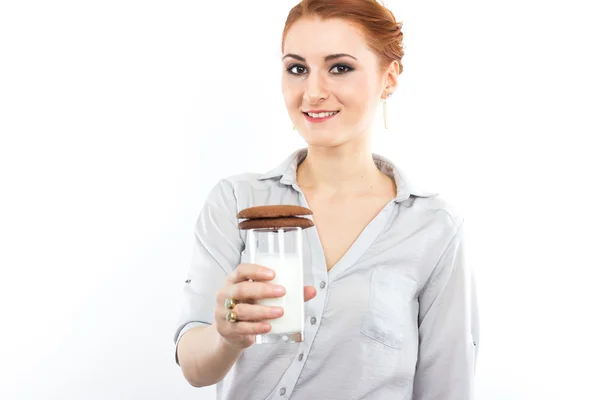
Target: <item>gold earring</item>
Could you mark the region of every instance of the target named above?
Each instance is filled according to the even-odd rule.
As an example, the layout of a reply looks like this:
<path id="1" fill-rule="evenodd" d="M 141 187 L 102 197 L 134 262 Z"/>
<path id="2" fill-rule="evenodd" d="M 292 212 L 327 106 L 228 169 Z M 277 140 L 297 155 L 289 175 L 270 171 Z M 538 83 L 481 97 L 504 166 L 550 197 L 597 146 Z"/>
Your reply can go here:
<path id="1" fill-rule="evenodd" d="M 388 121 L 387 102 L 387 98 L 389 98 L 392 94 L 394 92 L 388 92 L 390 93 L 386 93 L 384 98 L 383 101 L 383 113 L 384 123 L 384 127 L 387 131 L 388 127 Z"/>
<path id="2" fill-rule="evenodd" d="M 383 101 L 383 111 L 384 127 L 387 131 L 388 127 L 388 122 L 387 103 L 387 96 Z"/>

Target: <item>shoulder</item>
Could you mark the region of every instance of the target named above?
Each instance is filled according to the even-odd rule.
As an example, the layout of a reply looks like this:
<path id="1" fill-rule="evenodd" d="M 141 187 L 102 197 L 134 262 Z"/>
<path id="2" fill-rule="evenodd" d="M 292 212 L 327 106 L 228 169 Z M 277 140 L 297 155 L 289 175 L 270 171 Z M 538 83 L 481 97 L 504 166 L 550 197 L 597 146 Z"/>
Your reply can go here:
<path id="1" fill-rule="evenodd" d="M 251 191 L 260 190 L 268 190 L 275 186 L 277 182 L 272 179 L 261 179 L 263 174 L 252 172 L 246 172 L 223 177 L 216 185 L 226 187 L 233 191 L 234 193 L 243 195 Z"/>
<path id="2" fill-rule="evenodd" d="M 457 206 L 455 202 L 444 197 L 438 194 L 431 194 L 427 196 L 411 196 L 411 202 L 410 207 L 415 214 L 422 220 L 435 225 L 440 229 L 455 233 L 461 229 L 464 221 L 464 215 L 461 209 Z"/>
<path id="3" fill-rule="evenodd" d="M 254 198 L 258 195 L 264 197 L 258 194 L 279 189 L 279 181 L 272 179 L 261 179 L 263 174 L 251 172 L 245 172 L 238 174 L 222 177 L 213 185 L 209 192 L 207 201 L 219 203 L 223 205 L 238 205 L 246 202 L 250 199 Z"/>

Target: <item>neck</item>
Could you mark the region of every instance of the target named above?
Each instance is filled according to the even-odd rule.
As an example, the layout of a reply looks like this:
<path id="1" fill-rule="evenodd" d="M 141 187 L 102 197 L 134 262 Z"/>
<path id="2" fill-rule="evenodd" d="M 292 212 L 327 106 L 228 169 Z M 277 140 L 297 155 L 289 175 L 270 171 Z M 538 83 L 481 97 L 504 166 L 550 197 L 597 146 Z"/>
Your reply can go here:
<path id="1" fill-rule="evenodd" d="M 364 144 L 356 145 L 350 143 L 333 148 L 309 146 L 307 156 L 298 168 L 297 177 L 299 185 L 304 189 L 313 190 L 317 189 L 323 193 L 336 194 L 348 194 L 362 192 L 376 186 L 381 180 L 383 175 L 378 169 L 373 160 L 370 146 Z"/>

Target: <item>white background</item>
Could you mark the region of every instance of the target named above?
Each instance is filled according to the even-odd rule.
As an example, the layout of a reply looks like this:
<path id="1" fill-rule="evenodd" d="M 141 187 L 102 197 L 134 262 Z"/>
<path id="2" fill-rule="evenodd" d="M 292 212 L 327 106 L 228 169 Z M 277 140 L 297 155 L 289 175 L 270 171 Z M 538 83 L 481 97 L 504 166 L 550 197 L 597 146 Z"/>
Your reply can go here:
<path id="1" fill-rule="evenodd" d="M 280 36 L 287 13 L 295 1 L 0 1 L 0 399 L 213 399 L 214 388 L 195 389 L 188 385 L 174 362 L 173 334 L 179 313 L 180 295 L 191 258 L 194 221 L 210 188 L 222 177 L 243 171 L 266 172 L 303 143 L 292 129 L 280 92 Z M 430 0 L 426 2 L 390 1 L 386 2 L 405 25 L 405 71 L 401 76 L 399 90 L 390 102 L 391 130 L 376 126 L 374 150 L 394 160 L 415 181 L 453 203 L 467 218 L 470 261 L 477 269 L 482 327 L 477 386 L 478 399 L 599 399 L 598 379 L 599 229 L 600 72 L 598 14 L 593 1 L 504 0 L 495 2 Z"/>

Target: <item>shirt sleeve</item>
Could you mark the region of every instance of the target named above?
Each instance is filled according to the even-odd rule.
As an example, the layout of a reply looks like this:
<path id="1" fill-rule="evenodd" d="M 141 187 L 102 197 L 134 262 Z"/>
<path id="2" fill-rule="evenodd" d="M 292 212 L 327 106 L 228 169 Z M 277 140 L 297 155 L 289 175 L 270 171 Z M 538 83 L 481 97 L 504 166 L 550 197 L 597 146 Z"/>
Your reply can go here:
<path id="1" fill-rule="evenodd" d="M 216 293 L 223 285 L 228 275 L 239 265 L 244 245 L 238 226 L 236 201 L 232 185 L 227 180 L 222 180 L 211 190 L 199 215 L 196 222 L 192 258 L 187 279 L 183 287 L 183 297 L 181 314 L 174 337 L 175 345 L 175 359 L 178 365 L 177 346 L 183 334 L 192 328 L 199 326 L 208 326 L 214 322 L 214 313 L 216 298 Z"/>
<path id="2" fill-rule="evenodd" d="M 475 284 L 472 272 L 465 261 L 462 222 L 455 235 L 441 257 L 430 279 L 419 296 L 419 354 L 414 384 L 414 400 L 472 400 L 474 396 L 474 377 L 478 350 L 479 326 Z"/>

